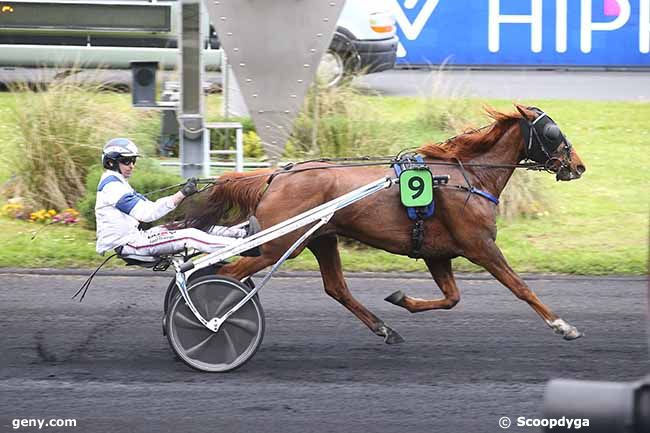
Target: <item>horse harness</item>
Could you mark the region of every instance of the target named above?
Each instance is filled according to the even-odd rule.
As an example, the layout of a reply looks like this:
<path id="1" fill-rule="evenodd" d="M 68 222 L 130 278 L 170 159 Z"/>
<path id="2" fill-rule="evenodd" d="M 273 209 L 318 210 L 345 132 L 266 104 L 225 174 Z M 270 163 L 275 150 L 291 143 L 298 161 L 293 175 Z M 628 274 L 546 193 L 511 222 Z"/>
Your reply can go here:
<path id="1" fill-rule="evenodd" d="M 435 203 L 432 196 L 430 203 L 423 206 L 406 206 L 407 214 L 410 220 L 414 221 L 411 233 L 411 251 L 408 257 L 415 258 L 419 258 L 424 238 L 424 220 L 432 216 L 435 211 Z M 401 175 L 408 170 L 420 170 L 428 172 L 428 176 L 431 176 L 433 181 L 432 186 L 441 184 L 445 184 L 449 181 L 449 176 L 432 176 L 428 167 L 421 156 L 416 154 L 407 154 L 402 156 L 396 161 L 392 165 L 396 175 L 401 180 Z M 400 191 L 403 185 L 400 181 Z"/>
<path id="2" fill-rule="evenodd" d="M 411 153 L 402 155 L 391 164 L 399 180 L 402 199 L 402 203 L 406 208 L 408 217 L 414 222 L 411 233 L 411 250 L 408 257 L 415 258 L 422 258 L 421 251 L 425 234 L 424 225 L 424 221 L 434 215 L 435 209 L 435 203 L 432 192 L 430 203 L 422 206 L 408 206 L 404 202 L 402 190 L 405 186 L 402 181 L 403 174 L 408 171 L 425 171 L 433 189 L 445 187 L 457 188 L 468 192 L 468 200 L 472 193 L 478 195 L 498 205 L 499 200 L 491 194 L 487 192 L 474 187 L 470 182 L 462 163 L 458 161 L 458 166 L 468 186 L 454 185 L 448 185 L 450 175 L 431 175 L 429 166 L 420 155 Z"/>

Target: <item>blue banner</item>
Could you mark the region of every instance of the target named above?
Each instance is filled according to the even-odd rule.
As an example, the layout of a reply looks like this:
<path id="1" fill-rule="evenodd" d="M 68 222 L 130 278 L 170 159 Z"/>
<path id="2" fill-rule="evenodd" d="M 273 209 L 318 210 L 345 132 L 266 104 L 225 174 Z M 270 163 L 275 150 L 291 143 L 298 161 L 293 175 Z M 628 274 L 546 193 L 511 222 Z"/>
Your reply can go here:
<path id="1" fill-rule="evenodd" d="M 650 67 L 650 0 L 390 0 L 393 4 L 400 40 L 397 63 L 420 65 L 494 65 L 519 66 Z"/>

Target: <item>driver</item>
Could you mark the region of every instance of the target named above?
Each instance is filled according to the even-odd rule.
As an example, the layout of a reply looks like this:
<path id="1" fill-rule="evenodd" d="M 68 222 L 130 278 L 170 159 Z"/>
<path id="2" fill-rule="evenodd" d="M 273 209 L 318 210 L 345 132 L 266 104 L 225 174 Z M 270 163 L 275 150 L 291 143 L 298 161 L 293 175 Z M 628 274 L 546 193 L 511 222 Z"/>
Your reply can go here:
<path id="1" fill-rule="evenodd" d="M 144 231 L 138 228 L 140 222 L 151 222 L 159 219 L 177 207 L 183 199 L 197 193 L 197 181 L 194 177 L 187 181 L 180 191 L 152 202 L 137 192 L 129 185 L 128 180 L 135 168 L 136 160 L 139 155 L 136 145 L 128 138 L 114 138 L 106 143 L 103 149 L 102 164 L 106 170 L 101 177 L 97 190 L 95 210 L 97 226 L 97 237 L 96 250 L 101 254 L 113 249 L 120 255 L 135 255 L 152 256 L 177 253 L 189 248 L 208 253 L 239 242 L 246 236 L 254 234 L 260 230 L 256 217 L 251 217 L 247 229 L 214 226 L 207 232 L 192 228 L 170 230 L 163 226 L 157 226 Z M 259 250 L 256 248 L 241 255 L 259 255 Z"/>

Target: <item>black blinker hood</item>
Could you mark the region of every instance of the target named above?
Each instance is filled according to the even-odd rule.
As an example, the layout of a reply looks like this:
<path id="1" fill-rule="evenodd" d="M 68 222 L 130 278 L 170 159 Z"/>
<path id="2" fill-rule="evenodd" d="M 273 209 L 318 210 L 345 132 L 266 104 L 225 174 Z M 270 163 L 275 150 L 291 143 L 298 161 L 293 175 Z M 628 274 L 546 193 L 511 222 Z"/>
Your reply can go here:
<path id="1" fill-rule="evenodd" d="M 524 142 L 526 157 L 538 163 L 545 164 L 556 151 L 559 146 L 565 139 L 561 131 L 555 122 L 545 113 L 537 107 L 526 107 L 530 110 L 538 114 L 538 117 L 532 122 L 527 119 L 522 117 L 519 121 Z"/>

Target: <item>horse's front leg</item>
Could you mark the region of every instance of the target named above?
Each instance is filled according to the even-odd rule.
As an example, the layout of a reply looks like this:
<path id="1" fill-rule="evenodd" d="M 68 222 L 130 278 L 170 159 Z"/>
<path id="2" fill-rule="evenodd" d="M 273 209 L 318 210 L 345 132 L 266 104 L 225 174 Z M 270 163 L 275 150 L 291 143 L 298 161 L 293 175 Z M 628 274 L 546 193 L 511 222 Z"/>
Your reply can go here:
<path id="1" fill-rule="evenodd" d="M 402 307 L 413 313 L 438 309 L 451 309 L 460 301 L 460 295 L 453 273 L 450 259 L 443 259 L 425 258 L 424 260 L 428 268 L 436 283 L 444 295 L 443 299 L 428 300 L 410 297 L 406 295 L 400 290 L 385 298 L 386 301 Z"/>
<path id="2" fill-rule="evenodd" d="M 476 254 L 467 254 L 466 257 L 477 265 L 481 266 L 491 273 L 495 278 L 512 291 L 516 297 L 528 303 L 544 320 L 556 333 L 562 335 L 565 340 L 574 340 L 584 335 L 571 325 L 553 313 L 512 269 L 507 262 L 501 251 L 491 238 L 478 247 L 474 246 L 472 250 Z"/>

